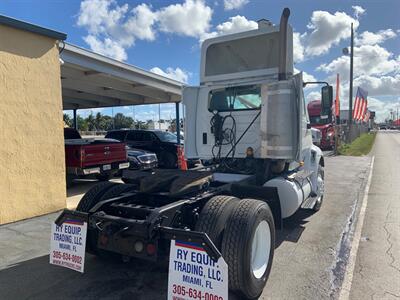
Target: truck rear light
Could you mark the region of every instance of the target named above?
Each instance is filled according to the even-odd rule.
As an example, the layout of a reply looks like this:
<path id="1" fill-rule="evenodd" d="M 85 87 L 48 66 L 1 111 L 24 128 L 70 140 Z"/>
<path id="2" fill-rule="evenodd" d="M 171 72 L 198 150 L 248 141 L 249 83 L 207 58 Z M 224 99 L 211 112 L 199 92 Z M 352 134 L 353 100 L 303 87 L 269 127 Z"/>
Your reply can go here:
<path id="1" fill-rule="evenodd" d="M 83 148 L 82 147 L 80 153 L 81 156 L 80 160 L 83 161 L 85 157 L 85 149 Z"/>
<path id="2" fill-rule="evenodd" d="M 147 254 L 150 255 L 154 255 L 156 251 L 156 246 L 154 244 L 150 243 L 148 245 L 147 243 L 146 250 Z"/>
<path id="3" fill-rule="evenodd" d="M 134 248 L 137 253 L 139 253 L 143 251 L 144 249 L 144 243 L 142 241 L 138 240 L 134 243 Z"/>

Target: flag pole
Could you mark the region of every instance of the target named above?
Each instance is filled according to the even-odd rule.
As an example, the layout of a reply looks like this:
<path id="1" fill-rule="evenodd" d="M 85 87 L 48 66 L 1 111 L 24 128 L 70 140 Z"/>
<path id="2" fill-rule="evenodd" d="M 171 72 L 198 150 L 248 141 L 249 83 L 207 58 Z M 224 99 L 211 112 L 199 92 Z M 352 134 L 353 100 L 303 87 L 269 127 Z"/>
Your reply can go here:
<path id="1" fill-rule="evenodd" d="M 340 113 L 339 94 L 339 74 L 337 74 L 336 89 L 335 109 L 335 124 L 336 124 L 334 132 L 335 134 L 334 153 L 337 154 L 337 150 L 339 146 L 339 131 L 338 133 L 340 126 Z"/>
<path id="2" fill-rule="evenodd" d="M 349 141 L 347 142 L 351 142 L 351 138 L 352 118 L 352 110 L 353 90 L 353 58 L 354 42 L 354 38 L 353 23 L 351 23 L 351 43 L 350 62 L 350 81 L 349 100 L 349 114 L 348 118 L 349 126 L 349 133 L 348 138 L 349 136 Z"/>

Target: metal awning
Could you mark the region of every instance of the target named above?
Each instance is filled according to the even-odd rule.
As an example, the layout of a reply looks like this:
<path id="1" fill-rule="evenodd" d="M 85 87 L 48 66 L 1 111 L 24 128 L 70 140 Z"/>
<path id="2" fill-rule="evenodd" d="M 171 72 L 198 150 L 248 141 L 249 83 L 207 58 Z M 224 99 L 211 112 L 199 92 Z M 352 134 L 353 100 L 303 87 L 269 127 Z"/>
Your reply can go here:
<path id="1" fill-rule="evenodd" d="M 61 68 L 62 96 L 63 100 L 63 109 L 85 109 L 90 108 L 163 103 L 175 103 L 181 101 L 181 94 L 183 83 L 159 75 L 113 59 L 103 56 L 82 48 L 66 43 L 65 47 L 60 56 L 63 61 Z"/>

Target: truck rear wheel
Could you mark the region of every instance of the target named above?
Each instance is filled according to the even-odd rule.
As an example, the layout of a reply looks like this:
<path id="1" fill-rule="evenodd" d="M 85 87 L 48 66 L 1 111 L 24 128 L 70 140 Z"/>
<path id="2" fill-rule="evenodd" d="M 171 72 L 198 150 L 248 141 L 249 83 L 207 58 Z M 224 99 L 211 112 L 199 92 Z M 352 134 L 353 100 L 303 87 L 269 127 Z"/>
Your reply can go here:
<path id="1" fill-rule="evenodd" d="M 90 209 L 96 204 L 106 191 L 116 184 L 116 183 L 107 182 L 103 182 L 97 184 L 87 191 L 78 204 L 76 210 L 84 212 L 89 212 Z"/>
<path id="2" fill-rule="evenodd" d="M 205 232 L 213 242 L 220 251 L 221 248 L 222 238 L 222 234 L 225 228 L 226 223 L 235 205 L 239 202 L 238 198 L 230 196 L 225 196 L 221 195 L 213 197 L 206 203 L 201 212 L 198 220 L 195 227 L 195 231 Z"/>
<path id="3" fill-rule="evenodd" d="M 254 299 L 260 296 L 264 288 L 270 272 L 274 253 L 275 235 L 275 229 L 273 217 L 270 209 L 267 203 L 258 200 L 250 199 L 243 199 L 238 204 L 230 215 L 222 241 L 222 255 L 228 264 L 229 280 L 229 289 L 239 293 L 247 299 Z"/>

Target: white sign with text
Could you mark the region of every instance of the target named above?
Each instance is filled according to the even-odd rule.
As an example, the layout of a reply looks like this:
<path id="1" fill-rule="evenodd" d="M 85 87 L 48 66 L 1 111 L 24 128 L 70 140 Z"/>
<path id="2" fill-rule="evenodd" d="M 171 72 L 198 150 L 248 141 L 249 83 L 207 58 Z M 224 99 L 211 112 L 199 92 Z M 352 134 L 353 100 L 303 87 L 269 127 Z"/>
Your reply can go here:
<path id="1" fill-rule="evenodd" d="M 222 257 L 216 262 L 207 254 L 203 247 L 195 243 L 172 240 L 171 242 L 169 268 L 168 289 L 168 300 L 190 300 L 194 299 L 203 300 L 228 300 L 228 266 Z"/>
<path id="2" fill-rule="evenodd" d="M 68 268 L 80 272 L 84 272 L 85 249 L 87 230 L 87 223 L 76 220 L 66 220 L 61 226 L 57 226 L 54 222 L 52 224 L 50 250 L 50 264 L 52 264 Z"/>

